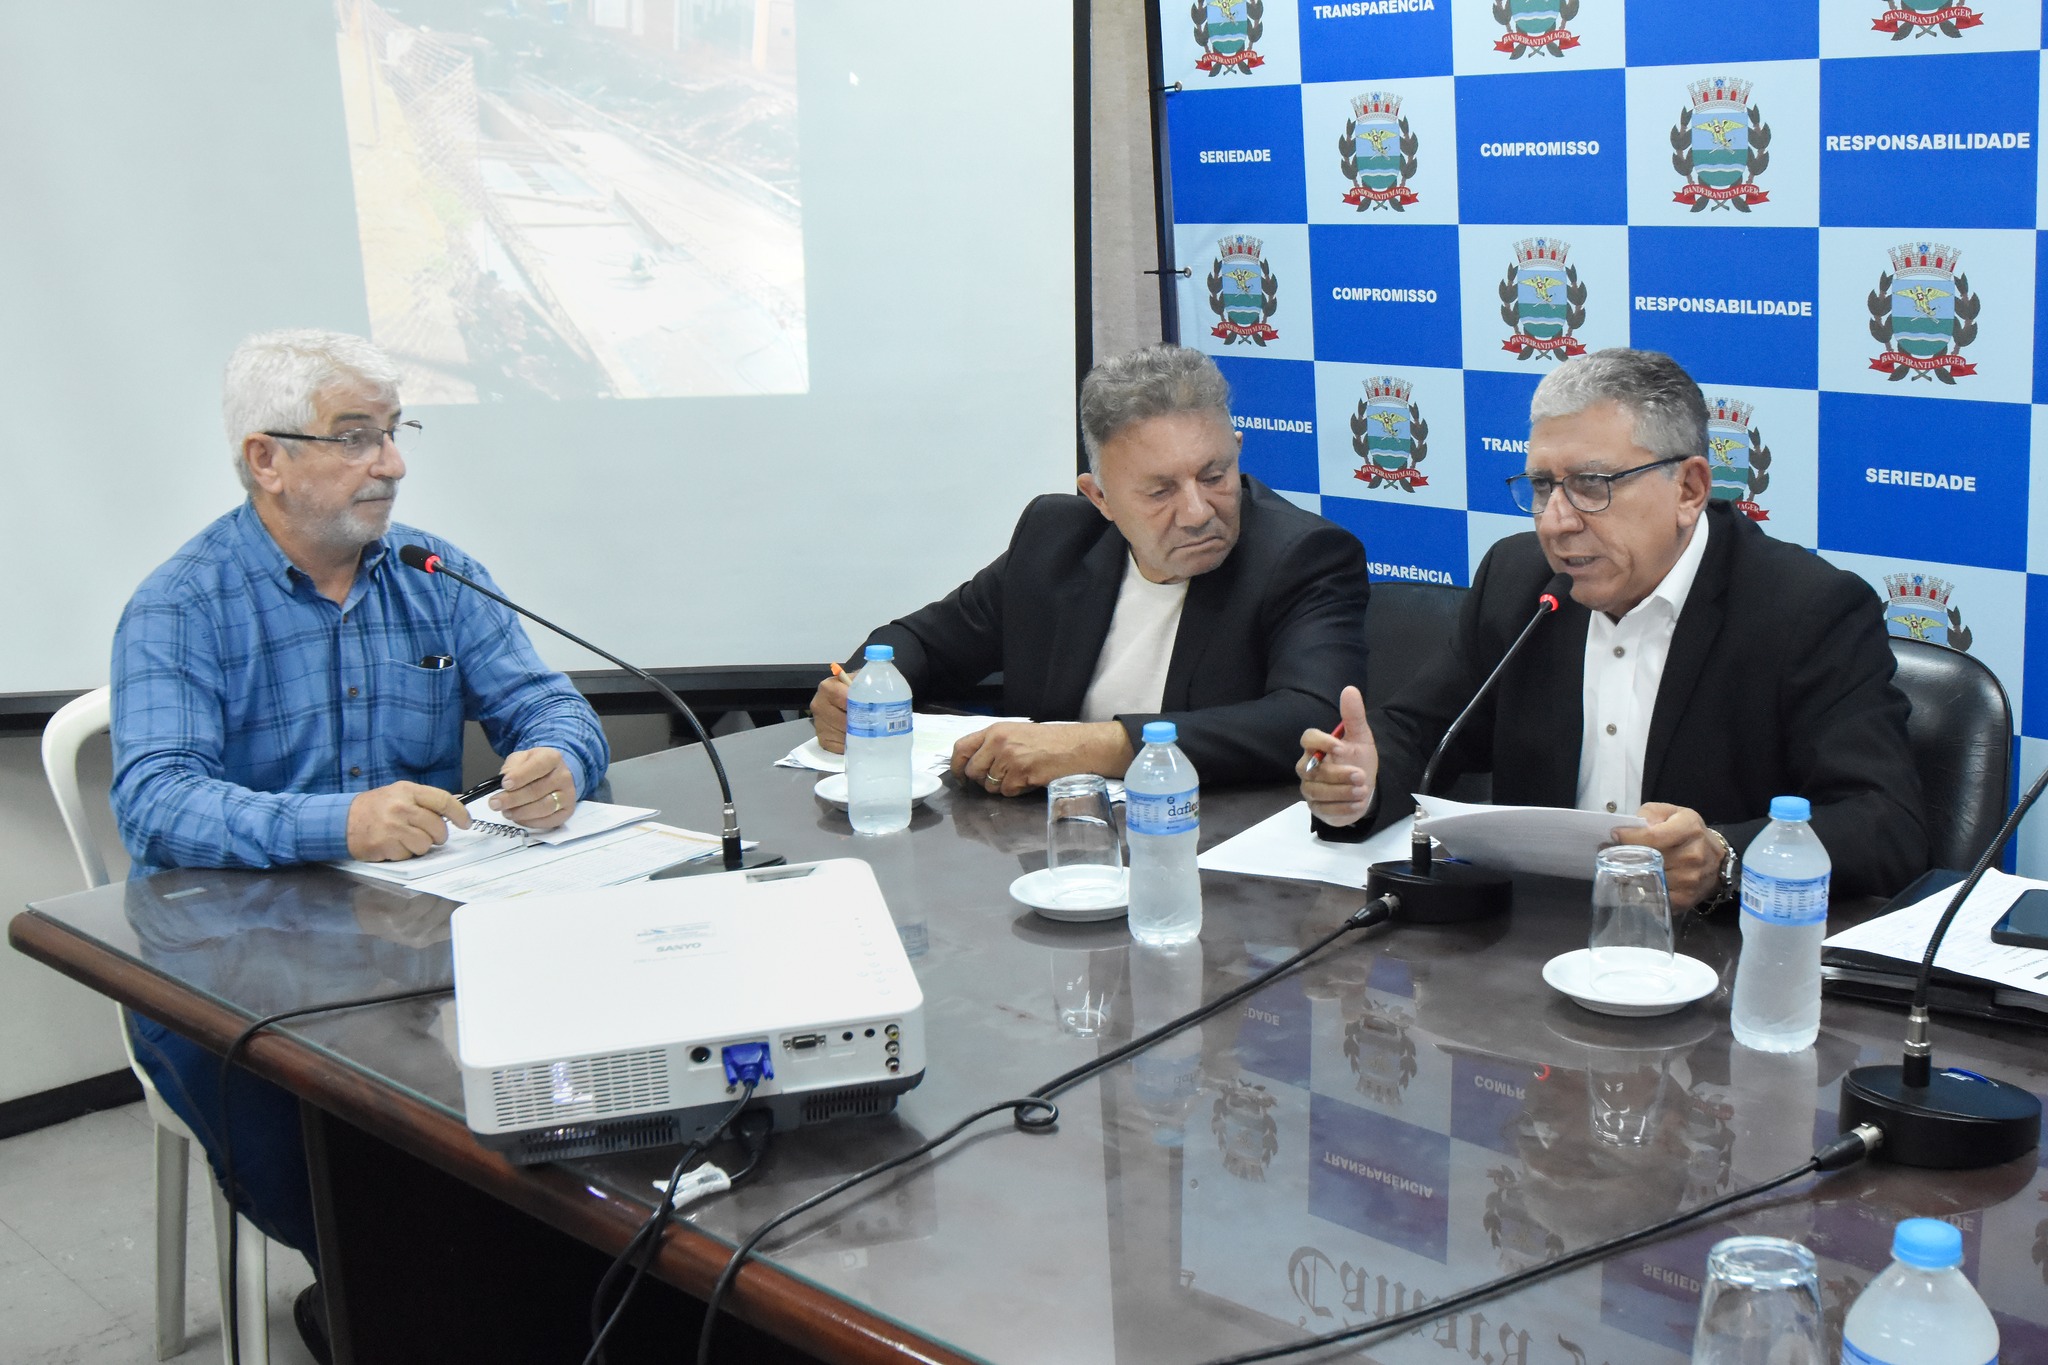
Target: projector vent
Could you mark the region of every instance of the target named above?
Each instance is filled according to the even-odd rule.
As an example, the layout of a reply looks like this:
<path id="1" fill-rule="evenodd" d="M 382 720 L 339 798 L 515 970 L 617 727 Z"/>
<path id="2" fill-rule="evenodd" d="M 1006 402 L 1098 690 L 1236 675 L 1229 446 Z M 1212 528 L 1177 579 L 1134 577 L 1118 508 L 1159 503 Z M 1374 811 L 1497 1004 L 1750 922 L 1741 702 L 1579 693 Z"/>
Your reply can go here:
<path id="1" fill-rule="evenodd" d="M 607 1155 L 653 1147 L 674 1145 L 682 1140 L 679 1124 L 673 1114 L 646 1118 L 620 1120 L 604 1123 L 573 1125 L 522 1134 L 507 1156 L 515 1165 L 526 1165 Z"/>
<path id="2" fill-rule="evenodd" d="M 497 1127 L 515 1129 L 666 1108 L 671 1103 L 665 1050 L 657 1048 L 496 1071 L 491 1081 Z"/>
<path id="3" fill-rule="evenodd" d="M 894 1107 L 894 1095 L 875 1085 L 863 1085 L 808 1095 L 804 1097 L 801 1123 L 806 1124 L 822 1122 L 841 1117 L 879 1115 Z"/>

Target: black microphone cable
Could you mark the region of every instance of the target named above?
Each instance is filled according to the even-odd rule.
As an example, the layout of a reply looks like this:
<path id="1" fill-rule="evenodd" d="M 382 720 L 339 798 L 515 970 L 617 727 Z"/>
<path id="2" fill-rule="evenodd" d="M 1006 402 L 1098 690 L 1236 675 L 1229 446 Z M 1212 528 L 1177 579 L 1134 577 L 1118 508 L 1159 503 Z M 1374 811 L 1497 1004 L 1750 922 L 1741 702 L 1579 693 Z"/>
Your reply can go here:
<path id="1" fill-rule="evenodd" d="M 225 1329 L 230 1365 L 242 1365 L 239 1352 L 238 1235 L 240 1216 L 237 1205 L 233 1135 L 228 1090 L 235 1060 L 255 1036 L 281 1022 L 314 1014 L 337 1012 L 452 993 L 452 985 L 412 989 L 294 1008 L 262 1017 L 247 1025 L 230 1043 L 221 1060 L 218 1084 L 219 1129 L 222 1165 L 222 1183 L 229 1210 L 226 1257 Z"/>
<path id="2" fill-rule="evenodd" d="M 1053 1098 L 1094 1075 L 1181 1032 L 1299 968 L 1342 937 L 1389 921 L 1396 907 L 1392 897 L 1378 897 L 1350 915 L 1334 929 L 1282 961 L 1213 999 L 1090 1061 L 1058 1075 L 1022 1097 L 995 1102 L 966 1115 L 950 1127 L 910 1149 L 845 1178 L 775 1215 L 757 1228 L 734 1250 L 708 1297 L 696 1355 L 697 1365 L 708 1365 L 716 1319 L 740 1269 L 766 1237 L 781 1225 L 871 1180 L 913 1162 L 947 1144 L 984 1118 L 1009 1110 L 1016 1128 L 1028 1132 L 1047 1133 L 1056 1127 L 1060 1112 Z"/>
<path id="3" fill-rule="evenodd" d="M 1370 1323 L 1284 1345 L 1257 1349 L 1207 1361 L 1202 1365 L 1251 1365 L 1419 1326 L 1517 1288 L 1601 1260 L 1630 1247 L 1653 1240 L 1722 1209 L 1783 1186 L 1814 1172 L 1830 1172 L 1848 1167 L 1870 1155 L 1882 1142 L 1882 1131 L 1873 1125 L 1859 1125 L 1819 1148 L 1800 1166 L 1655 1223 L 1596 1243 L 1578 1251 Z"/>

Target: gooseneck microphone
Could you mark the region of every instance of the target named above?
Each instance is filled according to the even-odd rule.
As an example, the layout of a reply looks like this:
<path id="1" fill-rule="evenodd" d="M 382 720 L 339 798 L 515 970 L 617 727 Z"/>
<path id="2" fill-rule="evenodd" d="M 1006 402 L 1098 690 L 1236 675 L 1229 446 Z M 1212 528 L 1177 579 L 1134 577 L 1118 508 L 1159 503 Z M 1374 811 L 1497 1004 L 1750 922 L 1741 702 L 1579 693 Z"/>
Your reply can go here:
<path id="1" fill-rule="evenodd" d="M 1956 1069 L 1934 1070 L 1928 1032 L 1930 983 L 1938 948 L 1965 901 L 2003 851 L 2014 831 L 2048 785 L 2048 771 L 2044 771 L 2014 808 L 1948 904 L 1925 949 L 1912 996 L 1902 1065 L 1858 1067 L 1844 1075 L 1838 1112 L 1842 1131 L 1862 1122 L 1884 1130 L 1883 1158 L 1902 1165 L 1941 1169 L 1973 1169 L 2000 1164 L 2039 1148 L 2041 1103 L 2031 1092 L 2003 1081 Z"/>
<path id="2" fill-rule="evenodd" d="M 428 574 L 445 577 L 499 604 L 621 668 L 657 692 L 682 715 L 701 742 L 713 768 L 722 798 L 722 870 L 728 871 L 782 864 L 784 858 L 761 851 L 745 852 L 728 775 L 707 731 L 691 708 L 672 689 L 651 674 L 529 610 L 448 566 L 440 556 L 410 543 L 399 548 L 399 558 L 402 564 Z M 683 864 L 679 872 L 709 870 L 708 864 Z"/>
<path id="3" fill-rule="evenodd" d="M 1368 868 L 1367 892 L 1372 897 L 1389 894 L 1396 898 L 1398 919 L 1426 923 L 1462 922 L 1503 913 L 1512 905 L 1512 878 L 1507 874 L 1460 863 L 1435 863 L 1430 836 L 1418 828 L 1413 837 L 1409 860 L 1375 863 Z M 1559 572 L 1552 577 L 1538 597 L 1536 611 L 1461 712 L 1448 727 L 1426 765 L 1414 795 L 1429 793 L 1440 765 L 1458 735 L 1541 622 L 1556 612 L 1573 585 L 1570 574 Z"/>

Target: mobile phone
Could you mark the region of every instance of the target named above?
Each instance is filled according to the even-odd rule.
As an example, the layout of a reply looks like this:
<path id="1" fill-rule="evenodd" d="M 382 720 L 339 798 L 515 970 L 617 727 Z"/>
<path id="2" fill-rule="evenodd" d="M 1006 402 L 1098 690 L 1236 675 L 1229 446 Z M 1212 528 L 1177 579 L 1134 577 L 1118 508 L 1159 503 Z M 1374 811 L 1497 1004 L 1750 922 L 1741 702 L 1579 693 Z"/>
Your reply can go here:
<path id="1" fill-rule="evenodd" d="M 2023 893 L 2009 910 L 1992 928 L 1991 937 L 1994 943 L 2048 950 L 2048 890 L 2032 889 Z"/>

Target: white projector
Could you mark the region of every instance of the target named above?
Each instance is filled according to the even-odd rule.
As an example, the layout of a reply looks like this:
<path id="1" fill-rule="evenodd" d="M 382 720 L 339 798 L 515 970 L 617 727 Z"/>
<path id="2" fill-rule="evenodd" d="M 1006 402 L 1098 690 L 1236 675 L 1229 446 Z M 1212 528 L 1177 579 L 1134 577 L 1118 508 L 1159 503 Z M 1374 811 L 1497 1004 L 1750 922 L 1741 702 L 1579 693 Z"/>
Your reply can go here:
<path id="1" fill-rule="evenodd" d="M 778 1130 L 839 1117 L 885 1113 L 924 1076 L 922 995 L 872 870 L 860 860 L 842 859 L 461 906 L 451 918 L 458 1046 L 467 1124 L 482 1142 L 520 1165 L 679 1143 L 701 1136 L 735 1101 L 749 1072 L 761 1075 L 749 1109 L 767 1109 Z"/>

